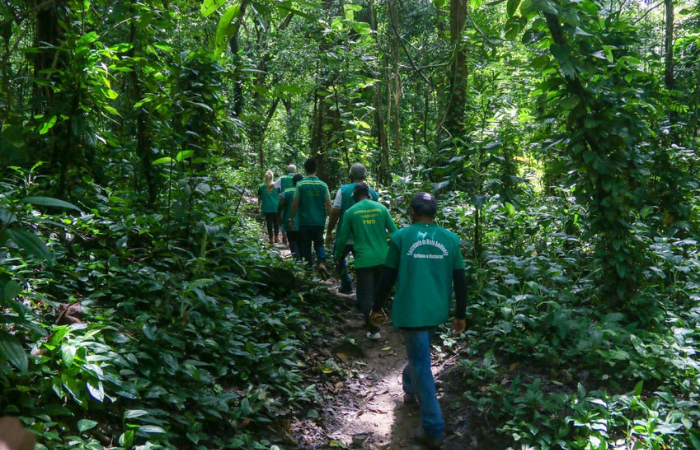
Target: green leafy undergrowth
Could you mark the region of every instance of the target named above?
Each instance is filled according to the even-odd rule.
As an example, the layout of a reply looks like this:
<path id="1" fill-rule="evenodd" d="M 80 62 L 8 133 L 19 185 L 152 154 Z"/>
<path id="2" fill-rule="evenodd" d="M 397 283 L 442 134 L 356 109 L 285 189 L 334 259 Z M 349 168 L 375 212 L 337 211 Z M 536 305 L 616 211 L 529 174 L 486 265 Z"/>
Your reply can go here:
<path id="1" fill-rule="evenodd" d="M 612 311 L 597 284 L 601 268 L 594 256 L 591 240 L 578 223 L 578 215 L 586 213 L 564 195 L 531 202 L 525 210 L 493 197 L 480 206 L 481 253 L 474 254 L 472 242 L 476 227 L 474 209 L 461 194 L 444 195 L 439 222 L 462 235 L 469 277 L 468 336 L 470 354 L 459 366 L 451 390 L 463 393 L 464 408 L 471 409 L 475 429 L 486 439 L 495 432 L 511 439 L 513 449 L 603 449 L 614 448 L 657 449 L 700 448 L 700 364 L 696 349 L 700 325 L 698 243 L 682 235 L 656 233 L 650 224 L 654 219 L 640 212 L 634 225 L 635 237 L 645 245 L 641 288 L 627 307 Z M 455 346 L 453 339 L 447 338 L 448 345 Z"/>
<path id="2" fill-rule="evenodd" d="M 302 292 L 264 284 L 271 270 L 298 278 L 298 267 L 264 251 L 258 243 L 258 226 L 243 217 L 236 218 L 232 233 L 216 223 L 216 214 L 201 214 L 202 221 L 174 233 L 164 229 L 164 216 L 133 210 L 129 203 L 107 197 L 86 208 L 82 215 L 53 217 L 71 229 L 34 227 L 31 232 L 44 237 L 56 259 L 51 267 L 9 242 L 0 255 L 0 276 L 7 293 L 12 285 L 13 301 L 22 308 L 4 311 L 16 317 L 0 331 L 4 343 L 11 337 L 12 351 L 24 354 L 26 365 L 9 363 L 10 353 L 0 352 L 0 414 L 18 416 L 38 435 L 39 449 L 156 448 L 270 448 L 270 441 L 254 438 L 265 425 L 313 403 L 319 394 L 303 378 L 308 343 L 320 332 L 314 323 L 326 316 L 332 300 L 320 291 Z M 83 316 L 66 314 L 60 324 L 54 322 L 65 304 L 80 304 Z"/>

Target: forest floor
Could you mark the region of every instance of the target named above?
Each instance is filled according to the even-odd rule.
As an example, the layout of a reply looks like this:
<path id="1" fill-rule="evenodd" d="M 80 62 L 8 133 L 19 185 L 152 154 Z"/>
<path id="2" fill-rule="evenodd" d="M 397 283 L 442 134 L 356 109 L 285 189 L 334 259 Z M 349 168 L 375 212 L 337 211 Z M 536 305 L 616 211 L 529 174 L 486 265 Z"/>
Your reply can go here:
<path id="1" fill-rule="evenodd" d="M 315 280 L 325 285 L 338 298 L 340 314 L 333 315 L 334 323 L 328 326 L 323 336 L 308 353 L 308 365 L 323 368 L 314 381 L 322 398 L 320 411 L 308 410 L 306 416 L 291 424 L 286 433 L 298 443 L 298 448 L 310 449 L 345 448 L 396 450 L 418 450 L 423 448 L 412 440 L 412 435 L 420 427 L 419 406 L 403 404 L 402 372 L 407 360 L 403 337 L 400 331 L 390 326 L 383 326 L 381 340 L 372 341 L 367 338 L 362 316 L 354 310 L 355 295 L 341 295 L 337 290 L 338 280 L 332 279 L 327 281 Z M 450 383 L 455 377 L 449 376 L 458 356 L 451 351 L 452 356 L 433 354 L 433 371 L 438 387 L 438 394 L 446 423 L 445 450 L 486 449 L 492 450 L 505 447 L 496 446 L 486 437 L 480 445 L 473 441 L 468 431 L 470 417 L 473 413 L 459 391 L 458 382 Z M 274 245 L 274 250 L 284 257 L 290 257 L 286 246 Z"/>

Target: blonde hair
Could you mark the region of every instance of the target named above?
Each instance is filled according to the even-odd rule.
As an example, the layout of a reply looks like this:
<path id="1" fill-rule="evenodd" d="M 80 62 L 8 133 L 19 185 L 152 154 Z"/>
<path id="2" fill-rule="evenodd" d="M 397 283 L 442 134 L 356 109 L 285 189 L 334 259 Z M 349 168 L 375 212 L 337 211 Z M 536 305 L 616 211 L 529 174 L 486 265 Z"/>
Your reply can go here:
<path id="1" fill-rule="evenodd" d="M 269 188 L 273 185 L 273 181 L 274 175 L 272 171 L 268 169 L 265 174 L 264 177 L 264 184 Z"/>

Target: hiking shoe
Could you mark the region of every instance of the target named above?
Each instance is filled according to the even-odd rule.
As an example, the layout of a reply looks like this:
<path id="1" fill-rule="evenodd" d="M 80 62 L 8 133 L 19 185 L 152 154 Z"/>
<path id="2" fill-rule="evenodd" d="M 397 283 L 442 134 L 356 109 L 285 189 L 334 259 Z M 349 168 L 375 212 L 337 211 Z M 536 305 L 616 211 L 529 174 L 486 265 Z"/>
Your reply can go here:
<path id="1" fill-rule="evenodd" d="M 380 332 L 375 332 L 373 333 L 368 331 L 366 335 L 367 338 L 371 340 L 378 340 L 382 337 L 381 336 Z"/>
<path id="2" fill-rule="evenodd" d="M 439 438 L 427 435 L 421 427 L 419 430 L 415 432 L 413 436 L 414 440 L 429 449 L 440 449 L 444 441 L 444 438 Z"/>
<path id="3" fill-rule="evenodd" d="M 338 289 L 338 291 L 339 293 L 348 295 L 353 293 L 353 291 L 352 286 L 343 286 L 341 285 Z"/>

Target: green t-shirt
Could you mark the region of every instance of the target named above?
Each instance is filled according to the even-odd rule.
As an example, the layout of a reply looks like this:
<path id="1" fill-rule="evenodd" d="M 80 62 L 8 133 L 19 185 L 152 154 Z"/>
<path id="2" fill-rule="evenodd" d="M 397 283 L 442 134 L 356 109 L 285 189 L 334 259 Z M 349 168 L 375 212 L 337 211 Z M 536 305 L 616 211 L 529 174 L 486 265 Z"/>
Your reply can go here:
<path id="1" fill-rule="evenodd" d="M 392 322 L 395 327 L 424 327 L 442 325 L 448 319 L 453 279 L 453 270 L 465 268 L 460 249 L 460 241 L 457 235 L 434 224 L 417 223 L 393 233 L 385 265 L 398 270 L 395 299 L 392 308 Z"/>
<path id="2" fill-rule="evenodd" d="M 297 214 L 295 218 L 295 224 L 302 226 L 325 226 L 327 212 L 325 203 L 330 201 L 330 194 L 327 185 L 317 177 L 312 177 L 307 177 L 297 183 L 294 201 L 298 201 Z"/>
<path id="3" fill-rule="evenodd" d="M 283 193 L 284 203 L 282 211 L 282 225 L 285 232 L 294 231 L 298 231 L 298 222 L 295 222 L 295 228 L 290 227 L 290 219 L 292 206 L 296 189 L 297 188 L 293 186 L 286 189 Z"/>
<path id="4" fill-rule="evenodd" d="M 280 184 L 280 188 L 283 193 L 288 189 L 290 188 L 294 188 L 293 181 L 294 173 L 290 173 L 285 176 L 281 177 Z"/>
<path id="5" fill-rule="evenodd" d="M 378 202 L 371 200 L 362 200 L 347 210 L 344 216 L 342 230 L 339 234 L 334 257 L 340 259 L 349 237 L 354 235 L 354 255 L 356 268 L 372 267 L 384 264 L 388 250 L 387 231 L 392 234 L 398 230 L 387 209 Z"/>
<path id="6" fill-rule="evenodd" d="M 338 221 L 338 225 L 336 233 L 336 236 L 339 236 L 342 228 L 344 213 L 356 203 L 353 197 L 354 188 L 360 182 L 353 182 L 353 183 L 342 185 L 340 188 L 341 201 L 340 210 L 341 210 Z M 370 188 L 370 199 L 378 202 L 379 196 L 377 192 Z M 333 206 L 337 208 L 338 204 Z"/>
<path id="7" fill-rule="evenodd" d="M 274 213 L 278 212 L 279 202 L 279 190 L 273 186 L 271 190 L 263 184 L 261 184 L 259 188 L 258 195 L 261 199 L 262 205 L 262 213 Z"/>

